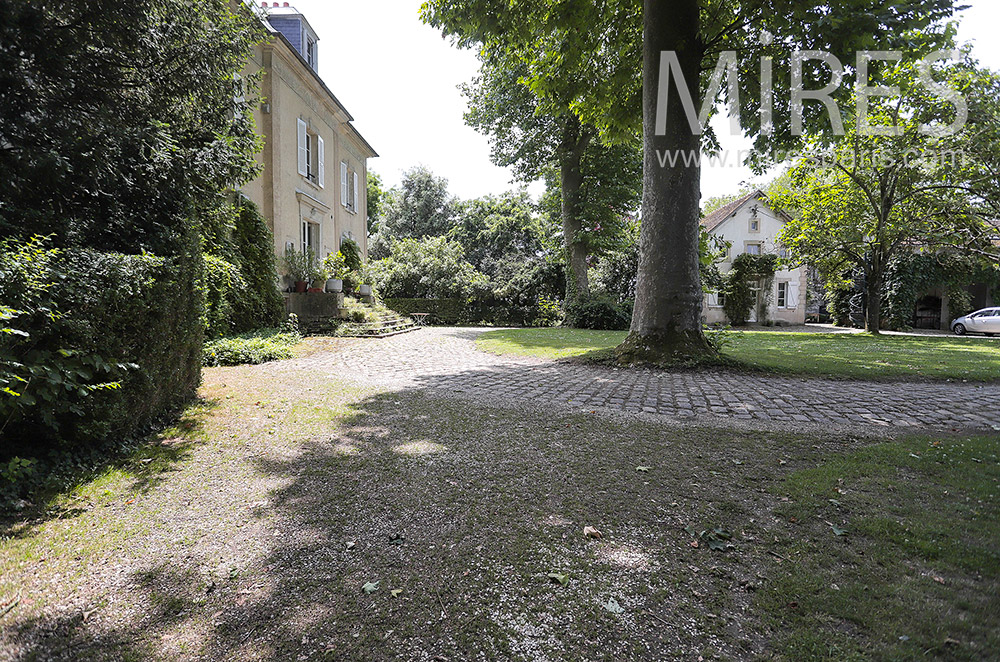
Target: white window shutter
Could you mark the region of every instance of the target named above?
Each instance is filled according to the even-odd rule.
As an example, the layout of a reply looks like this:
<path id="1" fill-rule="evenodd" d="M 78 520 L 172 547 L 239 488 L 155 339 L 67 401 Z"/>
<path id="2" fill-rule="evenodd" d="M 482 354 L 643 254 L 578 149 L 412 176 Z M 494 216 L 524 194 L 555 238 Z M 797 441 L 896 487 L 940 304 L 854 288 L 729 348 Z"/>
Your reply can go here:
<path id="1" fill-rule="evenodd" d="M 787 294 L 787 299 L 786 308 L 796 308 L 798 304 L 799 283 L 796 281 L 790 281 L 788 285 Z"/>
<path id="2" fill-rule="evenodd" d="M 348 204 L 348 168 L 347 163 L 342 161 L 341 164 L 341 204 L 346 207 Z"/>
<path id="3" fill-rule="evenodd" d="M 353 172 L 353 190 L 352 211 L 358 211 L 358 176 L 357 172 Z"/>
<path id="4" fill-rule="evenodd" d="M 317 136 L 317 150 L 318 172 L 318 184 L 321 188 L 325 186 L 325 153 L 324 142 L 322 137 Z"/>
<path id="5" fill-rule="evenodd" d="M 308 176 L 308 159 L 307 136 L 307 123 L 301 119 L 297 119 L 298 164 L 298 173 L 303 176 Z"/>

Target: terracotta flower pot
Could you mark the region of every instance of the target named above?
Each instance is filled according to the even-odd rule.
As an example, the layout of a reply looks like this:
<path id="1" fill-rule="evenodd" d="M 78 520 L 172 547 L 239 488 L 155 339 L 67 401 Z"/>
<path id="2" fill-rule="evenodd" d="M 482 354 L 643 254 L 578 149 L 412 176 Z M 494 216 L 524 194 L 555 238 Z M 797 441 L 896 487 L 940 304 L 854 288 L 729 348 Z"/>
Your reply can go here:
<path id="1" fill-rule="evenodd" d="M 295 293 L 304 293 L 308 288 L 308 281 L 295 281 Z"/>

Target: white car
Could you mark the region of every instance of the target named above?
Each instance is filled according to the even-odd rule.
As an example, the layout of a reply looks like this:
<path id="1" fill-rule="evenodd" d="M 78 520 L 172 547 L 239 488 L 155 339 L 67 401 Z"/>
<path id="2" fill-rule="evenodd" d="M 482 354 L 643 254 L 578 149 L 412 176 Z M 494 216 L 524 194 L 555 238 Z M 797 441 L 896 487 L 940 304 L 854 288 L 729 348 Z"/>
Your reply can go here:
<path id="1" fill-rule="evenodd" d="M 962 317 L 955 319 L 951 324 L 951 331 L 957 335 L 964 335 L 968 333 L 982 333 L 990 337 L 995 333 L 1000 335 L 1000 307 L 992 307 L 983 309 Z"/>

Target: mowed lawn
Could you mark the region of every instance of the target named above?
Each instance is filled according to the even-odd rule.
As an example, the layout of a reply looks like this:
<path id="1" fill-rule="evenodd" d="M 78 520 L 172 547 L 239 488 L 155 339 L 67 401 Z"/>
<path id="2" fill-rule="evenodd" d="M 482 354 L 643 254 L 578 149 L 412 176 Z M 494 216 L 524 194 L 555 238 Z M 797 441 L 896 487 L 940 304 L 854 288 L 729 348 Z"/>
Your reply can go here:
<path id="1" fill-rule="evenodd" d="M 979 660 L 992 658 L 1000 647 L 996 596 L 1000 590 L 1000 462 L 997 436 L 944 435 L 876 441 L 825 430 L 797 433 L 667 425 L 584 413 L 543 411 L 529 402 L 515 409 L 448 399 L 424 389 L 384 392 L 350 386 L 325 373 L 282 362 L 262 366 L 206 369 L 202 404 L 141 450 L 29 510 L 0 527 L 0 659 L 117 661 L 460 660 L 562 661 L 589 660 Z"/>
<path id="2" fill-rule="evenodd" d="M 764 330 L 727 332 L 723 355 L 750 369 L 779 373 L 847 379 L 889 380 L 922 378 L 939 380 L 1000 381 L 1000 341 L 982 338 L 928 337 L 835 333 L 801 333 Z M 555 328 L 533 329 L 490 330 L 476 340 L 480 349 L 497 354 L 527 355 L 555 359 L 604 356 L 624 339 L 625 332 Z"/>

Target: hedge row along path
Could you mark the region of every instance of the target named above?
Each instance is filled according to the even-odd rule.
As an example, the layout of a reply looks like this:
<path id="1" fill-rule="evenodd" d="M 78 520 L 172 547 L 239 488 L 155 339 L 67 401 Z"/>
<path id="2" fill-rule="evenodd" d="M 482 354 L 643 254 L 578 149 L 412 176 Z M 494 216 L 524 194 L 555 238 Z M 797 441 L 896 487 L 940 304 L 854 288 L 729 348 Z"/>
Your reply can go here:
<path id="1" fill-rule="evenodd" d="M 674 373 L 649 370 L 619 370 L 601 366 L 552 361 L 531 357 L 496 356 L 478 350 L 473 341 L 483 330 L 438 327 L 377 342 L 361 341 L 331 352 L 320 351 L 294 362 L 295 369 L 318 371 L 368 384 L 396 389 L 421 388 L 451 396 L 502 402 L 536 403 L 547 408 L 647 416 L 695 422 L 724 419 L 769 427 L 810 426 L 856 428 L 930 428 L 964 430 L 1000 429 L 1000 384 L 887 382 L 883 383 L 744 374 L 724 371 L 680 372 Z"/>

